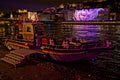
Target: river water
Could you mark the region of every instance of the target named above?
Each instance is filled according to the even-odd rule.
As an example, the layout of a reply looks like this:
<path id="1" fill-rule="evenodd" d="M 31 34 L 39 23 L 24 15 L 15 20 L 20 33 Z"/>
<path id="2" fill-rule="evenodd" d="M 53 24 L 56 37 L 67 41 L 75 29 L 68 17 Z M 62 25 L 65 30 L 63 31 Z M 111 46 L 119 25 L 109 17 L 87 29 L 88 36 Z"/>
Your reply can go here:
<path id="1" fill-rule="evenodd" d="M 63 24 L 65 25 L 46 25 L 46 27 L 44 27 L 44 29 L 47 35 L 55 38 L 57 43 L 60 44 L 61 44 L 62 40 L 65 39 L 69 39 L 73 38 L 77 40 L 84 41 L 94 41 L 103 40 L 103 41 L 107 40 L 112 41 L 115 48 L 116 49 L 105 52 L 101 52 L 96 59 L 96 62 L 94 63 L 89 62 L 85 61 L 78 61 L 66 63 L 59 63 L 41 60 L 31 61 L 26 65 L 22 67 L 19 67 L 15 69 L 13 67 L 7 66 L 5 68 L 5 63 L 4 66 L 2 60 L 0 63 L 0 73 L 1 71 L 0 77 L 2 73 L 8 76 L 9 76 L 10 79 L 8 80 L 120 80 L 120 25 L 67 25 Z M 32 64 L 32 62 L 38 62 L 36 66 L 36 64 Z M 4 50 L 1 48 L 0 48 L 2 52 L 6 51 Z M 7 80 L 9 79 L 4 79 Z M 4 76 L 3 74 L 2 76 Z M 2 79 L 1 77 L 0 79 Z M 31 64 L 33 65 L 30 65 Z"/>
<path id="2" fill-rule="evenodd" d="M 88 73 L 88 77 L 93 77 L 90 80 L 120 80 L 120 25 L 68 25 L 65 24 L 61 25 L 53 25 L 46 28 L 47 33 L 51 36 L 52 34 L 52 37 L 56 38 L 56 39 L 59 43 L 59 44 L 61 43 L 63 39 L 68 39 L 75 38 L 76 40 L 85 41 L 96 41 L 100 40 L 105 41 L 107 40 L 112 41 L 112 42 L 115 47 L 115 49 L 107 52 L 101 52 L 97 58 L 96 62 L 91 65 L 92 64 L 87 64 L 83 62 L 80 61 L 72 63 L 67 64 L 64 64 L 64 66 L 66 65 L 67 67 L 68 73 L 70 73 L 70 74 L 66 76 L 72 76 L 72 73 L 76 73 L 76 75 L 74 75 L 78 78 L 75 80 L 88 80 L 90 79 L 85 78 L 87 79 L 83 79 L 79 76 L 82 75 L 81 71 L 86 72 Z M 66 72 L 62 74 L 66 74 L 67 71 L 64 71 Z M 72 80 L 71 78 L 70 80 Z M 98 77 L 95 77 L 96 76 Z"/>

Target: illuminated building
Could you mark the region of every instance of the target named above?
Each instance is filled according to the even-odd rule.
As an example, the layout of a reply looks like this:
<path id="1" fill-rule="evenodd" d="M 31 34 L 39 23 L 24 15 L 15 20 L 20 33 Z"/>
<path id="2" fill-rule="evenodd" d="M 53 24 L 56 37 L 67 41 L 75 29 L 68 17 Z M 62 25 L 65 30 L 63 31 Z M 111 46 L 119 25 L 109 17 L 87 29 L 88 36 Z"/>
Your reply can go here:
<path id="1" fill-rule="evenodd" d="M 91 20 L 98 20 L 98 18 L 96 17 L 98 17 L 100 13 L 98 12 L 103 11 L 105 11 L 105 9 L 101 8 L 95 8 L 93 9 L 85 9 L 79 10 L 75 10 L 73 17 L 73 18 L 75 21 L 79 21 L 83 20 L 85 21 L 88 20 L 86 21 Z M 103 12 L 102 14 L 104 14 Z"/>

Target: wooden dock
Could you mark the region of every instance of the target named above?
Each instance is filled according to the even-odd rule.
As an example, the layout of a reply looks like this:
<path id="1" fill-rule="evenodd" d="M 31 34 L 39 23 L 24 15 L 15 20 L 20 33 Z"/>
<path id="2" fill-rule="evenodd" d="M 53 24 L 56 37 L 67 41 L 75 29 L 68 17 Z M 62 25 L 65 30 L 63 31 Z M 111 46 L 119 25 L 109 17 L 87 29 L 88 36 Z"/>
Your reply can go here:
<path id="1" fill-rule="evenodd" d="M 7 63 L 11 64 L 16 67 L 17 66 L 18 66 L 25 63 L 27 58 L 28 58 L 30 54 L 38 53 L 36 52 L 38 51 L 27 49 L 20 49 L 16 50 L 10 51 L 10 53 L 5 55 L 2 59 L 1 57 L 1 60 Z"/>

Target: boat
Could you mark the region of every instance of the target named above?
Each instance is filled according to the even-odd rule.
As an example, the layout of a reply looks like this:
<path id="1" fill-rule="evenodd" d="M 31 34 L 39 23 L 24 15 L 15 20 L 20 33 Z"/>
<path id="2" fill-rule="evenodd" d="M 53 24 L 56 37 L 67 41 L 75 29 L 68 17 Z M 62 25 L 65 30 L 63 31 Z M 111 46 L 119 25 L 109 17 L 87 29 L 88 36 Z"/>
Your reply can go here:
<path id="1" fill-rule="evenodd" d="M 45 55 L 44 56 L 45 58 L 57 61 L 63 62 L 67 62 L 79 60 L 91 60 L 95 58 L 99 55 L 100 52 L 109 50 L 113 50 L 114 48 L 114 47 L 110 41 L 104 41 L 106 42 L 101 41 L 97 42 L 83 42 L 85 43 L 78 42 L 80 43 L 76 42 L 78 43 L 74 42 L 70 42 L 66 41 L 66 42 L 63 41 L 62 45 L 58 45 L 44 44 L 41 48 L 41 53 Z"/>
<path id="2" fill-rule="evenodd" d="M 70 39 L 59 39 L 63 42 L 62 43 L 57 40 L 60 38 L 54 38 L 56 37 L 46 35 L 47 32 L 45 32 L 46 27 L 50 28 L 50 25 L 54 25 L 54 22 L 50 23 L 35 22 L 27 21 L 17 21 L 14 25 L 13 27 L 8 27 L 13 31 L 11 35 L 5 41 L 5 45 L 9 50 L 13 50 L 25 49 L 34 50 L 38 52 L 40 57 L 41 57 L 52 60 L 66 62 L 78 60 L 89 60 L 93 59 L 97 57 L 101 51 L 104 51 L 114 49 L 114 46 L 113 46 L 111 41 L 84 41 L 78 40 L 78 41 Z M 14 32 L 14 28 L 15 26 L 16 30 Z M 45 27 L 46 23 L 48 25 Z M 55 42 L 59 42 L 59 44 L 57 43 Z M 55 25 L 57 24 L 56 22 Z M 48 31 L 49 33 L 49 30 Z"/>

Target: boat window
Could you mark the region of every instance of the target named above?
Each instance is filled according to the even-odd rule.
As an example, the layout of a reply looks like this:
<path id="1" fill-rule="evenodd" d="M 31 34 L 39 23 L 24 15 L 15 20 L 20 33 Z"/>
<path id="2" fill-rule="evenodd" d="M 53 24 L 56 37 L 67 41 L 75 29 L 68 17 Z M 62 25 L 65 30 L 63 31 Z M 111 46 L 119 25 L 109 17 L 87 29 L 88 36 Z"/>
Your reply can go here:
<path id="1" fill-rule="evenodd" d="M 31 32 L 31 29 L 28 25 L 27 28 L 27 32 Z"/>

